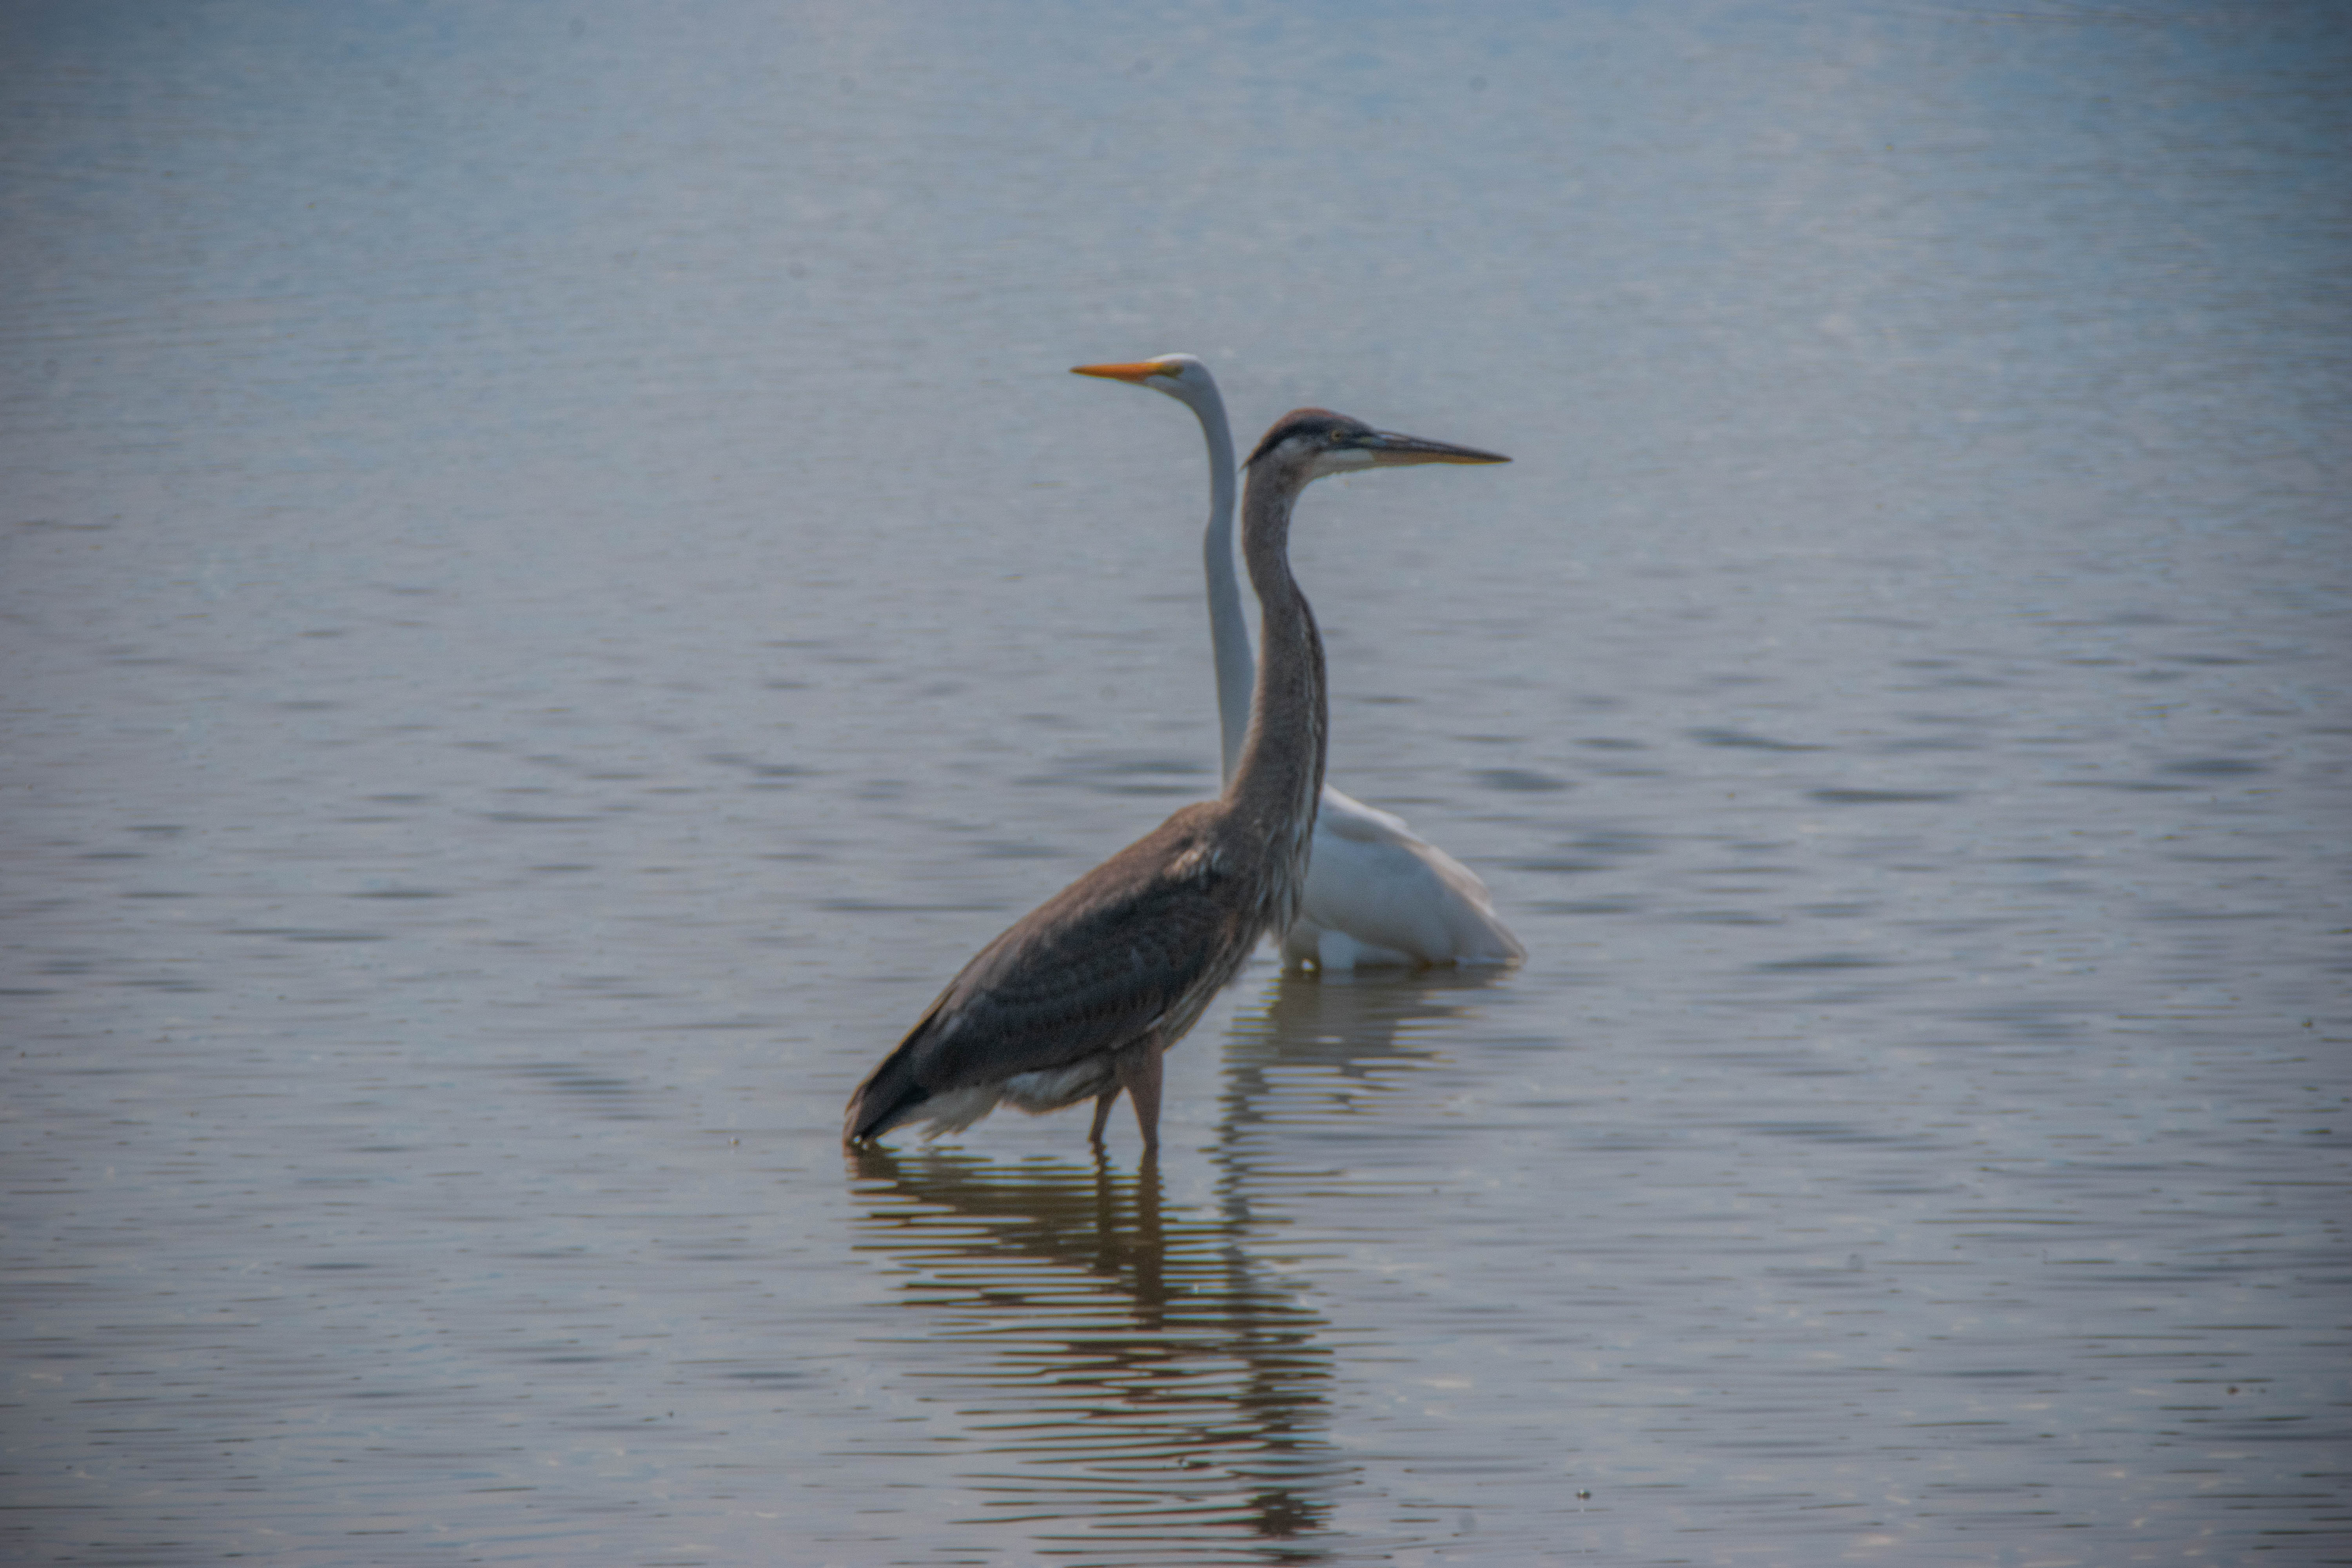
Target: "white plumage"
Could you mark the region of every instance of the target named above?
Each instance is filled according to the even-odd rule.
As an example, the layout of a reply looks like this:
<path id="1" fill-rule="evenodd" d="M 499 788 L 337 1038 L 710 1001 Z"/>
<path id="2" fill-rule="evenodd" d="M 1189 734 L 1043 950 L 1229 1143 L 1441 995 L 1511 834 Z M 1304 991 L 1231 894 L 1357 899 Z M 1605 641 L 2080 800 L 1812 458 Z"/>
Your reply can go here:
<path id="1" fill-rule="evenodd" d="M 1517 963 L 1525 948 L 1496 915 L 1489 891 L 1473 871 L 1411 829 L 1402 819 L 1325 785 L 1319 798 L 1303 908 L 1281 941 L 1285 963 L 1339 971 L 1360 966 Z M 1145 385 L 1188 405 L 1201 421 L 1211 466 L 1211 514 L 1203 538 L 1205 578 L 1216 667 L 1224 773 L 1230 777 L 1245 739 L 1255 668 L 1234 561 L 1234 463 L 1231 434 L 1221 394 L 1205 363 L 1178 353 L 1142 362 L 1082 366 L 1076 373 Z"/>

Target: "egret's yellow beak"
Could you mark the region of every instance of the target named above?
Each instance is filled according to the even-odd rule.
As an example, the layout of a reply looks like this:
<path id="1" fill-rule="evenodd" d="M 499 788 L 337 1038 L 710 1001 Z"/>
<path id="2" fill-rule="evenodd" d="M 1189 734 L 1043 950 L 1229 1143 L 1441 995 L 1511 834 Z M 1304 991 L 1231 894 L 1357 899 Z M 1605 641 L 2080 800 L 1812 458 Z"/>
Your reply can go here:
<path id="1" fill-rule="evenodd" d="M 1086 364 L 1071 368 L 1073 374 L 1141 384 L 1152 375 L 1165 375 L 1171 374 L 1165 364 L 1159 361 Z"/>

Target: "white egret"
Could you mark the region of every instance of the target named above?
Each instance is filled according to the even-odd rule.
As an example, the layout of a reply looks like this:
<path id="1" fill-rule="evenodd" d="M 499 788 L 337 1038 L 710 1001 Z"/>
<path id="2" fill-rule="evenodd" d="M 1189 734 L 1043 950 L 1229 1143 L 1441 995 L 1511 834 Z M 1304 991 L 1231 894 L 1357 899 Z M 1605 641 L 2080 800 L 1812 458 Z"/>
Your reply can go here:
<path id="1" fill-rule="evenodd" d="M 1525 948 L 1498 918 L 1485 883 L 1459 861 L 1412 832 L 1403 820 L 1328 786 L 1322 792 L 1302 913 L 1282 938 L 1285 962 L 1338 971 L 1370 964 L 1516 963 Z M 1075 366 L 1075 373 L 1146 386 L 1186 405 L 1199 419 L 1208 447 L 1212 505 L 1203 546 L 1225 773 L 1230 779 L 1239 761 L 1248 719 L 1254 665 L 1234 564 L 1234 462 L 1223 400 L 1207 366 L 1192 354 L 1171 353 L 1149 361 Z"/>

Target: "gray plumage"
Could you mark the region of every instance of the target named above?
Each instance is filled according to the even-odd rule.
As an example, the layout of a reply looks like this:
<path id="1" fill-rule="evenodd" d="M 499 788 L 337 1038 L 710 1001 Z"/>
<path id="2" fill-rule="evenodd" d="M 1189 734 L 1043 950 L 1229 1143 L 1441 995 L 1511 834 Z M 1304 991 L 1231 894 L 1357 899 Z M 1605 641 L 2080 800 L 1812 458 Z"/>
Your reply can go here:
<path id="1" fill-rule="evenodd" d="M 968 1127 L 1003 1100 L 1036 1113 L 1094 1099 L 1097 1109 L 1089 1141 L 1097 1145 L 1118 1090 L 1129 1090 L 1148 1153 L 1156 1151 L 1161 1053 L 1187 1032 L 1265 935 L 1283 931 L 1298 912 L 1322 776 L 1328 721 L 1323 652 L 1311 611 L 1289 571 L 1286 542 L 1292 509 L 1305 486 L 1324 474 L 1426 462 L 1489 463 L 1508 460 L 1493 454 L 1374 430 L 1345 416 L 1307 408 L 1278 420 L 1247 462 L 1241 552 L 1261 607 L 1261 650 L 1244 754 L 1221 798 L 1186 806 L 1012 926 L 971 961 L 848 1102 L 844 1139 L 863 1142 L 909 1121 L 929 1121 L 934 1132 Z"/>

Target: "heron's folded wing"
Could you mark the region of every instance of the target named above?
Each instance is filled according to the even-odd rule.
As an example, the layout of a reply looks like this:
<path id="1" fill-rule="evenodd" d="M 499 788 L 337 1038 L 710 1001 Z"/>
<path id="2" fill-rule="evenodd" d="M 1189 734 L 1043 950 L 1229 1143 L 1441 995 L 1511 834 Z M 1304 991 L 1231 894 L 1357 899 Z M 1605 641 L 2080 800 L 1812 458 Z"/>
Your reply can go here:
<path id="1" fill-rule="evenodd" d="M 1234 913 L 1224 883 L 1181 813 L 1166 826 L 1088 873 L 998 937 L 951 982 L 908 1040 L 914 1079 L 933 1090 L 1053 1068 L 1134 1042 L 1204 986 L 1218 984 L 1233 947 Z"/>

